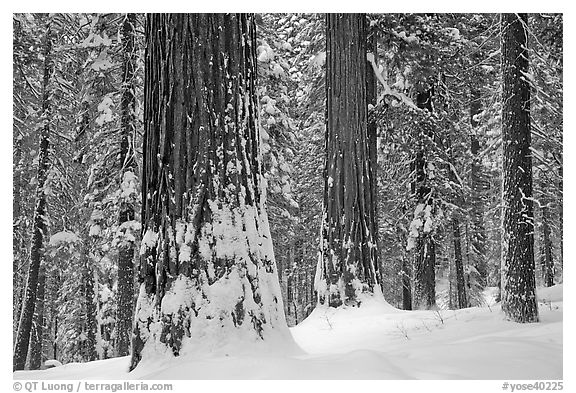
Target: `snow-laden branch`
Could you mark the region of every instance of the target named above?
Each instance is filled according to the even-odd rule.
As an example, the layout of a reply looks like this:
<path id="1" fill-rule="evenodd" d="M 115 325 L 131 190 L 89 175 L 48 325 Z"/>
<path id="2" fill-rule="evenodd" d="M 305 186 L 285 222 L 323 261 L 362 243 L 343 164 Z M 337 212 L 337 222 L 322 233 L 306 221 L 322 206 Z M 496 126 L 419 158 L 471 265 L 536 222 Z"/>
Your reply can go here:
<path id="1" fill-rule="evenodd" d="M 382 85 L 384 87 L 384 91 L 378 100 L 382 100 L 386 96 L 391 96 L 395 98 L 402 103 L 416 110 L 420 109 L 415 105 L 411 99 L 407 97 L 404 93 L 400 93 L 393 90 L 390 87 L 384 79 L 380 72 L 378 71 L 378 67 L 376 63 L 375 58 L 373 53 L 367 53 L 367 59 L 371 64 L 377 79 Z"/>

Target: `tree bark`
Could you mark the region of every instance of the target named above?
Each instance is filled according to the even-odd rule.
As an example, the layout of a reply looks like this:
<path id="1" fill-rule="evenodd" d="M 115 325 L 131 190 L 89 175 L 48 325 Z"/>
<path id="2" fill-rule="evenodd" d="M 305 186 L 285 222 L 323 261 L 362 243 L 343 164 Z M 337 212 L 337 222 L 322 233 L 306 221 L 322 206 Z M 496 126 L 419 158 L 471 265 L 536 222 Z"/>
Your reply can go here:
<path id="1" fill-rule="evenodd" d="M 507 318 L 517 322 L 538 322 L 538 311 L 535 290 L 534 240 L 534 231 L 532 191 L 532 167 L 530 147 L 531 142 L 530 123 L 530 86 L 525 75 L 528 71 L 528 33 L 526 29 L 527 18 L 526 14 L 501 14 L 502 73 L 503 77 L 502 114 L 503 170 L 502 215 L 503 219 L 502 248 L 502 308 Z"/>
<path id="2" fill-rule="evenodd" d="M 136 131 L 135 98 L 135 85 L 134 78 L 136 62 L 135 34 L 136 14 L 128 13 L 125 18 L 122 28 L 122 43 L 123 67 L 121 109 L 121 135 L 120 158 L 122 181 L 128 176 L 134 176 L 135 166 L 133 146 Z M 116 324 L 117 339 L 116 344 L 118 357 L 129 355 L 134 306 L 133 302 L 134 294 L 134 242 L 125 238 L 119 243 L 118 258 L 118 300 Z M 119 222 L 120 226 L 135 219 L 135 208 L 131 200 L 130 195 L 120 201 Z"/>
<path id="3" fill-rule="evenodd" d="M 553 252 L 553 247 L 551 235 L 551 224 L 550 199 L 545 196 L 546 183 L 543 179 L 541 182 L 542 195 L 541 202 L 542 203 L 541 214 L 542 221 L 541 226 L 541 239 L 540 246 L 541 250 L 540 254 L 541 262 L 542 276 L 545 286 L 549 287 L 554 285 L 554 273 L 555 275 Z"/>
<path id="4" fill-rule="evenodd" d="M 33 231 L 29 266 L 23 303 L 13 356 L 13 370 L 23 370 L 26 362 L 38 288 L 38 278 L 41 261 L 44 256 L 44 237 L 47 227 L 46 216 L 46 197 L 44 190 L 49 168 L 49 153 L 50 125 L 52 113 L 51 100 L 52 96 L 51 85 L 51 78 L 54 66 L 52 55 L 53 32 L 50 19 L 47 24 L 43 53 L 44 53 L 44 72 L 42 86 L 42 112 L 41 117 L 43 124 L 40 130 L 40 138 L 37 176 L 36 201 L 33 223 Z"/>
<path id="5" fill-rule="evenodd" d="M 141 287 L 135 315 L 131 369 L 135 368 L 141 359 L 145 344 L 166 346 L 175 355 L 179 355 L 185 337 L 189 345 L 204 348 L 246 338 L 259 340 L 274 334 L 288 334 L 265 207 L 264 179 L 262 175 L 256 95 L 256 47 L 254 17 L 246 14 L 148 14 L 146 22 L 144 145 L 142 188 L 142 238 L 140 274 Z"/>
<path id="6" fill-rule="evenodd" d="M 42 367 L 43 353 L 44 317 L 45 294 L 46 278 L 46 268 L 43 262 L 39 269 L 37 296 L 33 321 L 33 327 L 31 336 L 30 363 L 30 370 L 38 370 Z"/>
<path id="7" fill-rule="evenodd" d="M 471 140 L 470 149 L 472 156 L 472 163 L 470 171 L 470 177 L 472 196 L 471 227 L 472 263 L 477 272 L 480 279 L 480 283 L 483 287 L 487 285 L 488 271 L 486 257 L 486 233 L 484 225 L 484 210 L 485 198 L 484 194 L 487 187 L 481 162 L 479 155 L 480 151 L 480 141 L 477 132 L 478 123 L 476 116 L 482 112 L 482 105 L 480 97 L 480 92 L 476 87 L 471 87 L 470 92 L 470 122 L 472 130 L 470 136 Z"/>
<path id="8" fill-rule="evenodd" d="M 458 218 L 455 212 L 452 219 L 453 242 L 454 244 L 454 259 L 455 263 L 457 298 L 458 308 L 464 308 L 468 306 L 465 283 L 463 265 L 463 261 L 461 247 L 461 242 L 460 223 Z"/>
<path id="9" fill-rule="evenodd" d="M 364 14 L 326 14 L 327 31 L 326 91 L 327 99 L 326 124 L 326 157 L 324 175 L 323 219 L 321 235 L 321 254 L 316 278 L 319 303 L 335 307 L 342 305 L 360 305 L 359 295 L 364 292 L 373 293 L 375 285 L 379 285 L 378 275 L 374 193 L 371 188 L 373 171 L 369 145 L 366 91 L 366 18 Z"/>
<path id="10" fill-rule="evenodd" d="M 412 310 L 412 299 L 411 282 L 410 267 L 407 259 L 403 256 L 402 263 L 402 308 L 405 310 Z"/>
<path id="11" fill-rule="evenodd" d="M 436 307 L 435 280 L 435 262 L 436 258 L 435 243 L 431 232 L 427 232 L 421 231 L 416 240 L 416 251 L 414 267 L 414 282 L 413 305 L 413 309 L 430 309 Z M 433 199 L 432 190 L 427 180 L 426 167 L 426 161 L 424 139 L 433 135 L 425 135 L 425 131 L 421 130 L 419 137 L 419 144 L 413 164 L 415 178 L 412 184 L 412 191 L 415 195 L 418 205 L 420 205 L 432 208 L 433 204 Z M 432 112 L 432 88 L 423 92 L 417 94 L 416 100 L 416 104 L 419 108 Z"/>
<path id="12" fill-rule="evenodd" d="M 367 126 L 368 138 L 368 148 L 370 164 L 370 181 L 369 185 L 371 192 L 371 197 L 373 205 L 374 217 L 374 229 L 373 238 L 378 250 L 380 250 L 379 237 L 378 212 L 378 128 L 375 118 L 368 122 Z M 366 99 L 368 108 L 375 108 L 377 103 L 377 82 L 375 73 L 370 62 L 366 60 Z M 375 28 L 369 30 L 367 40 L 367 53 L 372 53 L 375 59 L 377 55 L 377 37 Z M 378 282 L 382 285 L 382 279 L 381 274 L 382 270 L 382 266 L 376 266 L 376 270 Z M 382 263 L 377 252 L 377 260 L 375 263 Z"/>
<path id="13" fill-rule="evenodd" d="M 83 256 L 84 260 L 83 272 L 82 276 L 83 282 L 84 308 L 85 314 L 84 327 L 84 331 L 86 338 L 82 343 L 84 359 L 88 361 L 96 360 L 98 356 L 96 349 L 96 338 L 98 326 L 97 321 L 96 295 L 95 288 L 97 284 L 97 280 L 94 279 L 94 271 L 93 262 L 89 255 L 87 246 L 85 247 Z M 87 235 L 84 239 L 88 239 Z"/>

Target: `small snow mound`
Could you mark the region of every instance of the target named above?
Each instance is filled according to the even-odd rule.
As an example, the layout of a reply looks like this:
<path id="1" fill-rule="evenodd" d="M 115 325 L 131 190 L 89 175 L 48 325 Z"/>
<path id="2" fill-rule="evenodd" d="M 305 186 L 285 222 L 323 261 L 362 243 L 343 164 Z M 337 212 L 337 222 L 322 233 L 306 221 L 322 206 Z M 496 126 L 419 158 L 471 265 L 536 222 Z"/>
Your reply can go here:
<path id="1" fill-rule="evenodd" d="M 61 244 L 65 244 L 74 243 L 80 240 L 78 236 L 74 233 L 69 231 L 61 231 L 51 236 L 49 241 L 49 245 L 55 247 L 57 247 L 61 245 Z"/>
<path id="2" fill-rule="evenodd" d="M 49 359 L 44 362 L 44 365 L 46 369 L 51 368 L 58 367 L 62 366 L 62 363 L 57 360 L 53 359 Z"/>
<path id="3" fill-rule="evenodd" d="M 559 284 L 549 287 L 537 287 L 537 297 L 540 301 L 545 302 L 559 302 L 563 301 L 563 284 Z"/>
<path id="4" fill-rule="evenodd" d="M 390 305 L 384 298 L 380 292 L 374 294 L 364 293 L 359 296 L 360 306 L 343 306 L 336 308 L 325 305 L 318 305 L 308 317 L 298 325 L 300 327 L 310 325 L 323 325 L 328 324 L 331 329 L 336 325 L 346 324 L 355 324 L 360 320 L 373 318 L 376 315 L 397 313 L 401 311 Z"/>
<path id="5" fill-rule="evenodd" d="M 493 305 L 497 303 L 496 299 L 498 298 L 499 288 L 495 286 L 493 287 L 485 287 L 484 291 L 483 292 L 483 296 L 486 304 L 491 305 Z"/>

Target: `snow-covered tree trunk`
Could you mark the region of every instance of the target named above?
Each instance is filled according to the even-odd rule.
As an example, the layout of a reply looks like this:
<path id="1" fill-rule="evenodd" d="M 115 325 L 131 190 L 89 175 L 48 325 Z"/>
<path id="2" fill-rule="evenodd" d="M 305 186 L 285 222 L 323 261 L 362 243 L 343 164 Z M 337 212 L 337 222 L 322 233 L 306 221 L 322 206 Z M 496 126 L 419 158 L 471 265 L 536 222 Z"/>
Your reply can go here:
<path id="1" fill-rule="evenodd" d="M 486 199 L 484 195 L 487 181 L 484 177 L 485 175 L 482 169 L 480 154 L 480 140 L 477 131 L 479 124 L 477 117 L 482 111 L 481 97 L 479 89 L 471 86 L 470 93 L 470 123 L 472 130 L 470 137 L 470 149 L 472 156 L 472 162 L 470 172 L 471 194 L 471 248 L 472 264 L 477 271 L 483 287 L 487 284 L 488 273 L 486 257 L 486 233 L 484 225 L 484 206 Z"/>
<path id="2" fill-rule="evenodd" d="M 378 157 L 378 126 L 374 117 L 367 123 L 368 141 L 368 146 L 370 165 L 370 182 L 369 186 L 372 194 L 371 197 L 373 203 L 374 217 L 374 229 L 373 238 L 378 250 L 380 250 L 378 227 Z M 377 82 L 375 73 L 372 67 L 372 63 L 367 58 L 366 65 L 366 101 L 368 106 L 368 110 L 376 107 L 377 101 Z M 377 57 L 377 42 L 376 29 L 372 29 L 367 35 L 367 53 L 373 55 L 376 60 Z M 379 276 L 378 281 L 382 286 L 382 279 L 381 274 L 382 270 L 382 266 L 376 266 L 376 271 Z M 382 263 L 377 254 L 377 263 Z"/>
<path id="3" fill-rule="evenodd" d="M 374 195 L 371 188 L 373 184 L 367 123 L 366 76 L 366 23 L 364 14 L 326 14 L 327 49 L 326 62 L 326 91 L 327 99 L 326 122 L 326 157 L 324 177 L 324 192 L 320 255 L 316 278 L 316 288 L 320 303 L 335 307 L 342 305 L 360 305 L 359 295 L 365 292 L 372 293 L 379 283 L 378 275 Z"/>
<path id="4" fill-rule="evenodd" d="M 546 196 L 546 192 L 545 191 L 547 187 L 545 179 L 541 181 L 542 195 L 540 202 L 541 204 L 541 216 L 540 259 L 542 274 L 542 278 L 546 287 L 554 286 L 554 273 L 555 275 L 553 252 L 552 236 L 551 225 L 550 198 Z"/>
<path id="5" fill-rule="evenodd" d="M 89 361 L 96 360 L 98 356 L 96 348 L 97 342 L 97 332 L 98 326 L 96 318 L 97 314 L 96 299 L 97 294 L 96 289 L 97 281 L 94 277 L 94 262 L 90 255 L 90 248 L 84 244 L 81 258 L 83 259 L 82 274 L 82 291 L 84 306 L 84 321 L 83 332 L 85 336 L 82 344 L 83 350 L 83 358 Z M 88 235 L 83 238 L 87 241 Z"/>
<path id="6" fill-rule="evenodd" d="M 538 311 L 535 290 L 534 238 L 534 225 L 532 191 L 532 173 L 530 119 L 530 87 L 527 74 L 529 65 L 528 56 L 528 43 L 527 18 L 526 14 L 501 14 L 502 74 L 503 78 L 502 99 L 503 180 L 502 199 L 502 263 L 501 274 L 502 308 L 507 318 L 517 322 L 538 322 Z"/>
<path id="7" fill-rule="evenodd" d="M 135 208 L 131 202 L 131 192 L 127 187 L 134 183 L 135 171 L 134 151 L 133 147 L 136 129 L 135 98 L 135 83 L 134 79 L 136 63 L 135 32 L 136 15 L 128 12 L 122 26 L 122 51 L 123 61 L 122 65 L 121 110 L 121 134 L 120 161 L 122 178 L 121 185 L 121 200 L 119 212 L 119 227 L 125 226 L 135 219 Z M 129 354 L 133 318 L 134 278 L 134 240 L 126 237 L 119 242 L 118 259 L 118 301 L 116 323 L 116 346 L 118 356 L 125 356 Z"/>
<path id="8" fill-rule="evenodd" d="M 145 90 L 142 228 L 143 232 L 140 273 L 140 292 L 136 307 L 131 369 L 135 368 L 141 359 L 154 350 L 179 355 L 182 348 L 211 348 L 240 340 L 261 341 L 278 334 L 288 334 L 286 325 L 265 205 L 265 182 L 261 169 L 260 135 L 256 97 L 256 58 L 255 26 L 252 14 L 149 14 L 146 21 Z"/>
<path id="9" fill-rule="evenodd" d="M 36 178 L 36 204 L 34 212 L 32 240 L 30 254 L 30 260 L 23 302 L 13 355 L 13 370 L 23 370 L 26 362 L 29 345 L 38 287 L 38 280 L 40 265 L 44 255 L 44 238 L 47 227 L 46 216 L 46 195 L 44 189 L 49 168 L 50 127 L 52 114 L 51 100 L 52 96 L 51 82 L 54 66 L 52 54 L 53 34 L 50 18 L 47 23 L 43 53 L 44 59 L 42 90 L 42 106 L 39 150 L 38 161 L 38 168 Z"/>
<path id="10" fill-rule="evenodd" d="M 430 309 L 436 306 L 435 281 L 435 264 L 436 258 L 435 243 L 432 232 L 422 228 L 417 237 L 415 246 L 415 257 L 413 273 L 414 286 L 413 297 L 413 308 L 417 310 L 420 309 Z M 427 164 L 425 152 L 424 139 L 433 137 L 433 135 L 425 135 L 425 131 L 421 131 L 419 137 L 418 145 L 413 164 L 414 180 L 412 184 L 412 191 L 416 197 L 417 209 L 423 211 L 428 215 L 432 214 L 433 199 L 432 190 L 429 184 L 426 169 Z M 416 103 L 419 108 L 432 112 L 433 108 L 432 103 L 432 90 L 430 89 L 423 92 L 418 93 L 416 99 Z"/>

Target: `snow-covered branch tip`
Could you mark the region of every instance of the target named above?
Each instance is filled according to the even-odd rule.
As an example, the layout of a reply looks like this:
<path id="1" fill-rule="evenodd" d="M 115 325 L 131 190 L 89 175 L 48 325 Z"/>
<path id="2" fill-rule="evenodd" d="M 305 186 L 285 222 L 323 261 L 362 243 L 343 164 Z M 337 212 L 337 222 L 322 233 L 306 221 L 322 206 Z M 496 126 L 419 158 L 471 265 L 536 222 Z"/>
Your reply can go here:
<path id="1" fill-rule="evenodd" d="M 367 59 L 371 64 L 374 72 L 377 79 L 384 88 L 384 92 L 382 94 L 379 98 L 379 102 L 386 96 L 390 96 L 395 98 L 402 103 L 415 110 L 420 110 L 414 103 L 411 99 L 404 94 L 393 90 L 387 83 L 378 69 L 375 58 L 373 53 L 367 53 Z"/>

